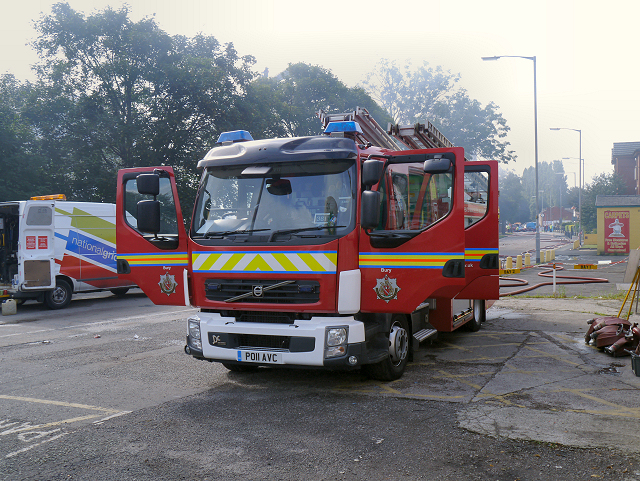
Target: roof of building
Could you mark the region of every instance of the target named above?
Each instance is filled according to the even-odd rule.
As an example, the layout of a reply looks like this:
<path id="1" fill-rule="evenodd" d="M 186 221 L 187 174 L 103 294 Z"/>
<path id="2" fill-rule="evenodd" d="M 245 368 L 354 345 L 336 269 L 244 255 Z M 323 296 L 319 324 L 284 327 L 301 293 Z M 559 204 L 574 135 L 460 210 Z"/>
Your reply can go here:
<path id="1" fill-rule="evenodd" d="M 618 156 L 626 156 L 633 155 L 636 151 L 640 150 L 640 142 L 622 142 L 618 143 L 614 143 L 612 150 L 612 158 Z"/>
<path id="2" fill-rule="evenodd" d="M 640 195 L 597 195 L 595 203 L 596 207 L 619 207 L 640 206 Z"/>

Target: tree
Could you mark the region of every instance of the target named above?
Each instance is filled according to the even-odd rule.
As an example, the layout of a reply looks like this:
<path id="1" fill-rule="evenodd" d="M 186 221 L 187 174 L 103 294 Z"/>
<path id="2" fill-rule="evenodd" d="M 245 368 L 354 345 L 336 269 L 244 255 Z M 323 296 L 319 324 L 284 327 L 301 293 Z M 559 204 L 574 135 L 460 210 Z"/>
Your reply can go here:
<path id="1" fill-rule="evenodd" d="M 536 217 L 530 215 L 529 208 L 529 203 L 523 193 L 522 180 L 514 171 L 504 171 L 500 169 L 499 186 L 500 194 L 499 199 L 500 217 L 501 221 L 505 220 L 510 223 L 519 222 L 526 222 Z"/>
<path id="2" fill-rule="evenodd" d="M 581 210 L 582 218 L 582 225 L 583 229 L 586 233 L 590 232 L 594 232 L 597 227 L 597 211 L 595 203 L 597 195 L 621 195 L 627 190 L 623 178 L 618 174 L 613 172 L 611 173 L 603 173 L 593 178 L 592 183 L 586 185 L 582 193 L 582 206 Z"/>
<path id="3" fill-rule="evenodd" d="M 251 99 L 247 98 L 247 103 L 262 113 L 259 117 L 260 121 L 255 131 L 258 136 L 272 136 L 271 134 L 295 137 L 320 134 L 322 129 L 316 112 L 321 109 L 327 112 L 345 112 L 354 110 L 358 106 L 366 108 L 375 119 L 383 125 L 392 120 L 361 87 L 349 88 L 328 70 L 318 66 L 314 66 L 303 63 L 290 64 L 286 70 L 272 78 L 260 78 L 254 81 L 250 87 Z"/>
<path id="4" fill-rule="evenodd" d="M 66 2 L 53 5 L 51 15 L 42 18 L 35 24 L 39 35 L 34 45 L 40 55 L 38 95 L 32 99 L 32 117 L 44 140 L 41 146 L 51 160 L 56 181 L 72 190 L 72 196 L 84 200 L 113 200 L 115 196 L 114 179 L 118 168 L 170 164 L 176 168 L 182 196 L 192 197 L 196 183 L 194 164 L 215 141 L 216 135 L 241 123 L 239 107 L 247 86 L 254 76 L 250 69 L 254 62 L 253 57 L 239 57 L 231 44 L 221 46 L 214 37 L 199 35 L 191 39 L 180 36 L 170 37 L 148 18 L 135 23 L 128 18 L 128 6 L 115 10 L 109 8 L 87 17 L 75 11 Z"/>
<path id="5" fill-rule="evenodd" d="M 538 199 L 541 211 L 551 206 L 560 206 L 560 197 L 564 206 L 568 203 L 566 176 L 564 173 L 564 168 L 561 161 L 556 160 L 552 162 L 539 162 L 538 167 Z M 535 219 L 536 210 L 535 187 L 535 178 L 536 172 L 535 167 L 530 167 L 524 170 L 522 178 L 522 182 L 525 198 L 529 199 L 531 218 Z"/>
<path id="6" fill-rule="evenodd" d="M 34 154 L 35 133 L 28 122 L 23 116 L 25 101 L 29 94 L 31 88 L 31 84 L 22 84 L 12 75 L 0 75 L 0 173 L 0 201 L 21 200 L 39 194 L 45 193 L 48 187 L 39 183 L 40 160 Z"/>
<path id="7" fill-rule="evenodd" d="M 415 70 L 408 61 L 402 69 L 393 61 L 382 59 L 366 77 L 363 83 L 365 90 L 385 109 L 390 113 L 396 123 L 408 124 L 430 121 L 455 145 L 464 147 L 467 153 L 483 158 L 491 158 L 506 163 L 516 159 L 514 151 L 508 149 L 509 145 L 505 138 L 510 129 L 493 101 L 484 107 L 476 100 L 471 99 L 465 89 L 456 87 L 461 75 L 443 70 L 440 66 L 433 68 L 426 62 Z"/>

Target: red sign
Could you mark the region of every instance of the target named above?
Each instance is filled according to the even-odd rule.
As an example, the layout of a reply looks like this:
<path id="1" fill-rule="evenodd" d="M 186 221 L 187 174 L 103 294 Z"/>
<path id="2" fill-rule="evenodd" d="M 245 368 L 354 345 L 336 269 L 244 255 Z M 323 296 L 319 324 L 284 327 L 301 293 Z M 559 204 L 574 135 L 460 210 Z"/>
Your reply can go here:
<path id="1" fill-rule="evenodd" d="M 26 236 L 26 249 L 36 249 L 36 236 Z"/>
<path id="2" fill-rule="evenodd" d="M 630 211 L 604 211 L 604 249 L 605 253 L 629 253 L 629 235 Z"/>
<path id="3" fill-rule="evenodd" d="M 48 249 L 48 237 L 46 236 L 38 236 L 38 249 Z"/>

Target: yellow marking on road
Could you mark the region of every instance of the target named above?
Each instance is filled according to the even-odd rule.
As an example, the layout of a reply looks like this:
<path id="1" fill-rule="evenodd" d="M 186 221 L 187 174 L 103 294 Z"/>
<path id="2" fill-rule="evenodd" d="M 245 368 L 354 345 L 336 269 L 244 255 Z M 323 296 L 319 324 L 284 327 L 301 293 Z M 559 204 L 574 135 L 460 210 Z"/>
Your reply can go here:
<path id="1" fill-rule="evenodd" d="M 567 363 L 572 365 L 577 366 L 581 365 L 581 363 L 577 363 L 564 358 L 562 357 L 563 356 L 550 354 L 540 350 L 529 347 L 529 345 L 525 345 L 524 348 L 540 354 L 543 357 L 547 357 Z M 529 357 L 537 357 L 535 356 L 526 356 Z"/>
<path id="2" fill-rule="evenodd" d="M 52 405 L 75 408 L 85 409 L 99 411 L 114 414 L 120 411 L 113 409 L 94 406 L 82 404 L 40 399 L 24 397 L 12 396 L 4 395 L 0 395 L 0 399 L 12 400 L 17 401 L 37 403 Z"/>
<path id="3" fill-rule="evenodd" d="M 636 408 L 631 408 L 594 396 L 585 393 L 583 389 L 568 389 L 559 389 L 553 392 L 568 392 L 604 405 L 614 408 L 614 411 L 587 410 L 568 410 L 568 411 L 580 413 L 600 414 L 636 418 L 640 418 L 640 407 Z"/>
<path id="4" fill-rule="evenodd" d="M 37 429 L 42 429 L 60 425 L 65 424 L 70 424 L 76 422 L 87 420 L 99 417 L 101 417 L 101 414 L 96 414 L 92 415 L 88 415 L 59 421 L 36 425 L 18 429 L 12 430 L 12 433 L 18 433 L 31 431 Z"/>

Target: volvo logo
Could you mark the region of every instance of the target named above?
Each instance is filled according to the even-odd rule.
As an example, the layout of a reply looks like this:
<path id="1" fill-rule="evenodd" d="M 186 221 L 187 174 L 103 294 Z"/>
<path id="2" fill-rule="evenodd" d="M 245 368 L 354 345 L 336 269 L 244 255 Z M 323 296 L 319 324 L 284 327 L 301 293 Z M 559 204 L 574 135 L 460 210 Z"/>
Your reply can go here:
<path id="1" fill-rule="evenodd" d="M 252 287 L 253 296 L 256 297 L 262 297 L 263 295 L 263 286 L 261 285 L 256 285 Z"/>

